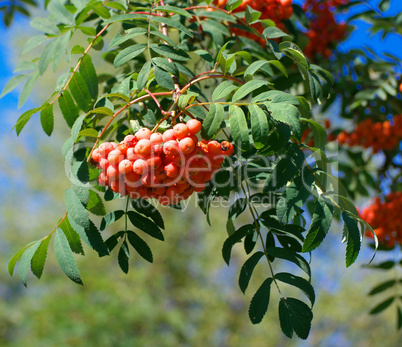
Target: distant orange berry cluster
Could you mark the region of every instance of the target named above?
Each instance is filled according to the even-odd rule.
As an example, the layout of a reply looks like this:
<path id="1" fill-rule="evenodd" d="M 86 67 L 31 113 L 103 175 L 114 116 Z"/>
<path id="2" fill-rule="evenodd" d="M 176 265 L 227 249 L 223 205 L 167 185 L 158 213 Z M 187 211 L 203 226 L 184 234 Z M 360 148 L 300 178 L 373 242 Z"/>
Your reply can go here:
<path id="1" fill-rule="evenodd" d="M 198 141 L 197 134 L 201 129 L 201 122 L 192 118 L 186 124 L 178 123 L 172 129 L 166 130 L 163 134 L 158 132 L 152 133 L 148 128 L 142 128 L 133 135 L 127 135 L 120 144 L 113 142 L 105 142 L 92 152 L 92 159 L 101 171 L 98 180 L 100 185 L 109 187 L 113 191 L 122 195 L 128 195 L 134 199 L 157 199 L 162 205 L 177 204 L 182 200 L 187 199 L 194 192 L 200 192 L 204 190 L 207 182 L 211 180 L 215 172 L 221 168 L 225 156 L 231 155 L 234 150 L 233 145 L 227 141 Z"/>
<path id="2" fill-rule="evenodd" d="M 338 140 L 340 144 L 347 144 L 350 146 L 362 146 L 366 148 L 372 147 L 374 154 L 381 150 L 391 150 L 395 148 L 402 138 L 402 115 L 397 115 L 393 117 L 393 121 L 375 122 L 370 118 L 365 119 L 356 126 L 355 132 L 349 133 L 343 130 L 338 136 Z"/>
<path id="3" fill-rule="evenodd" d="M 245 11 L 248 6 L 262 13 L 260 19 L 269 19 L 275 22 L 278 27 L 283 30 L 285 29 L 284 25 L 282 21 L 290 18 L 293 13 L 292 0 L 243 0 L 243 3 L 237 8 L 232 12 L 241 12 Z M 258 41 L 264 45 L 265 41 L 253 34 L 236 28 L 232 29 L 235 34 L 245 36 Z M 214 4 L 221 8 L 225 8 L 227 0 L 215 0 Z M 252 25 L 258 32 L 262 33 L 264 28 L 260 23 L 255 23 L 257 24 Z"/>
<path id="4" fill-rule="evenodd" d="M 345 37 L 346 31 L 346 24 L 342 23 L 340 24 L 335 20 L 334 13 L 334 8 L 342 4 L 348 3 L 350 0 L 332 0 L 328 1 L 312 0 L 306 0 L 306 1 L 303 7 L 310 18 L 310 23 L 309 30 L 307 34 L 309 41 L 305 49 L 306 55 L 312 59 L 318 55 L 328 58 L 331 54 L 331 46 L 339 42 Z"/>
<path id="5" fill-rule="evenodd" d="M 401 212 L 402 200 L 402 192 L 392 192 L 386 196 L 384 201 L 377 197 L 373 204 L 363 209 L 360 214 L 361 218 L 367 222 L 374 230 L 377 237 L 380 243 L 388 247 L 392 248 L 396 243 L 401 244 L 402 242 L 402 216 Z M 370 231 L 366 232 L 369 237 L 373 237 Z"/>

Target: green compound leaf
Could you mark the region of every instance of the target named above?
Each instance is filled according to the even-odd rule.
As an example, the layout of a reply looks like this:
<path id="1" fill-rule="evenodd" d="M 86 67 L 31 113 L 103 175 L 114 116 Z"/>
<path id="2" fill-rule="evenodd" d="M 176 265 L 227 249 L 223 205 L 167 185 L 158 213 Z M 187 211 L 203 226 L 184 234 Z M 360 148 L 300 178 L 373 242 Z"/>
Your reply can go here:
<path id="1" fill-rule="evenodd" d="M 61 268 L 66 275 L 73 281 L 78 284 L 83 285 L 80 275 L 79 271 L 78 266 L 74 258 L 73 253 L 70 247 L 67 239 L 63 231 L 59 228 L 57 228 L 54 241 L 54 248 L 57 259 Z"/>
<path id="2" fill-rule="evenodd" d="M 138 254 L 146 260 L 151 263 L 153 262 L 153 257 L 152 252 L 147 243 L 135 233 L 131 231 L 127 231 L 127 233 L 128 239 L 133 248 L 137 251 Z"/>
<path id="3" fill-rule="evenodd" d="M 299 300 L 294 298 L 281 298 L 279 305 L 279 316 L 281 328 L 283 332 L 287 337 L 292 338 L 294 331 L 297 336 L 305 340 L 308 336 L 311 328 L 311 323 L 313 316 L 311 309 L 306 304 Z"/>
<path id="4" fill-rule="evenodd" d="M 48 246 L 51 239 L 51 234 L 43 239 L 42 240 L 39 247 L 38 248 L 32 258 L 31 263 L 31 269 L 34 275 L 39 279 L 40 279 L 43 272 L 44 266 L 46 261 L 47 253 Z"/>
<path id="5" fill-rule="evenodd" d="M 270 297 L 270 290 L 273 279 L 268 277 L 262 284 L 257 291 L 253 297 L 250 303 L 248 314 L 250 319 L 253 324 L 257 324 L 261 322 L 268 308 Z"/>
<path id="6" fill-rule="evenodd" d="M 254 253 L 244 264 L 241 269 L 239 277 L 239 287 L 244 294 L 246 290 L 255 267 L 258 263 L 260 259 L 264 256 L 263 252 L 259 251 L 259 252 Z"/>

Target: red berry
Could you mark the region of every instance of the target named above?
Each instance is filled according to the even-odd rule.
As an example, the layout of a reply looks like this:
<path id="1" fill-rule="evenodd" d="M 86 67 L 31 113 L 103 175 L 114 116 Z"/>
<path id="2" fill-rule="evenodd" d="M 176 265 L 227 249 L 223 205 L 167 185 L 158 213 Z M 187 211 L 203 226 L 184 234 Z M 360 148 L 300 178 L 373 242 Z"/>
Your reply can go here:
<path id="1" fill-rule="evenodd" d="M 195 144 L 192 138 L 188 137 L 184 137 L 179 143 L 179 147 L 181 151 L 185 154 L 189 154 L 193 152 L 195 148 Z"/>
<path id="2" fill-rule="evenodd" d="M 147 139 L 149 140 L 152 133 L 149 129 L 145 128 L 142 128 L 135 133 L 135 137 L 139 140 L 143 139 Z"/>
<path id="3" fill-rule="evenodd" d="M 166 142 L 172 140 L 176 140 L 176 136 L 174 130 L 172 129 L 168 129 L 170 130 L 166 130 L 163 134 L 163 142 Z"/>
<path id="4" fill-rule="evenodd" d="M 181 123 L 177 123 L 173 128 L 174 133 L 177 139 L 182 139 L 188 136 L 189 132 L 189 130 L 186 124 Z"/>
<path id="5" fill-rule="evenodd" d="M 195 119 L 190 119 L 186 124 L 190 134 L 194 135 L 198 133 L 201 129 L 202 127 L 202 123 L 199 121 Z"/>

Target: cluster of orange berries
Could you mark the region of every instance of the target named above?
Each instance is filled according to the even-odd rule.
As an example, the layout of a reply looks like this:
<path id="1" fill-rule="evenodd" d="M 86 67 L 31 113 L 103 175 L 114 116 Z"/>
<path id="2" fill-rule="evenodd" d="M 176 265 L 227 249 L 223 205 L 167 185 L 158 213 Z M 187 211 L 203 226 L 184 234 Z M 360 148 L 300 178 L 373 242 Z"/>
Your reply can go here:
<path id="1" fill-rule="evenodd" d="M 278 27 L 284 31 L 285 27 L 282 21 L 290 18 L 293 13 L 292 0 L 243 0 L 242 4 L 232 12 L 241 12 L 246 11 L 247 6 L 248 6 L 262 13 L 260 19 L 269 19 L 275 22 Z M 245 36 L 257 41 L 262 44 L 265 44 L 265 41 L 259 37 L 248 32 L 246 32 L 237 28 L 233 28 L 233 32 L 237 35 Z M 223 8 L 226 6 L 227 0 L 215 0 L 214 2 L 218 7 Z M 262 33 L 264 28 L 260 23 L 255 23 L 257 24 L 252 25 L 258 32 Z"/>
<path id="2" fill-rule="evenodd" d="M 235 149 L 229 141 L 199 141 L 197 135 L 201 129 L 201 122 L 195 119 L 190 119 L 186 124 L 178 123 L 172 129 L 166 130 L 163 134 L 158 132 L 152 133 L 148 128 L 142 128 L 133 135 L 127 135 L 121 143 L 105 142 L 93 151 L 92 158 L 101 171 L 98 180 L 100 185 L 109 187 L 113 191 L 134 199 L 149 199 L 156 198 L 162 205 L 177 204 L 182 200 L 187 199 L 194 192 L 200 192 L 204 190 L 207 182 L 211 180 L 215 172 L 221 168 L 225 156 L 231 155 Z"/>
<path id="3" fill-rule="evenodd" d="M 359 213 L 361 218 L 367 222 L 374 230 L 377 237 L 380 243 L 390 248 L 394 247 L 396 243 L 402 244 L 402 215 L 400 211 L 400 207 L 402 203 L 402 192 L 392 192 L 387 195 L 384 201 L 381 201 L 377 196 L 373 204 L 363 209 L 361 213 Z M 369 237 L 373 237 L 370 231 L 366 232 Z"/>
<path id="4" fill-rule="evenodd" d="M 306 0 L 305 4 L 302 6 L 310 18 L 310 23 L 309 30 L 307 34 L 309 41 L 305 49 L 306 55 L 312 59 L 318 55 L 328 58 L 331 54 L 331 46 L 342 40 L 345 36 L 347 27 L 345 23 L 337 23 L 334 16 L 334 8 L 339 5 L 348 3 L 350 0 L 331 0 L 327 1 L 315 0 Z"/>
<path id="5" fill-rule="evenodd" d="M 402 115 L 397 115 L 393 117 L 393 121 L 375 122 L 370 118 L 365 119 L 357 125 L 355 131 L 351 133 L 344 131 L 338 134 L 338 140 L 340 144 L 347 144 L 350 146 L 362 146 L 366 148 L 372 147 L 374 154 L 381 150 L 390 150 L 394 149 L 402 138 Z"/>

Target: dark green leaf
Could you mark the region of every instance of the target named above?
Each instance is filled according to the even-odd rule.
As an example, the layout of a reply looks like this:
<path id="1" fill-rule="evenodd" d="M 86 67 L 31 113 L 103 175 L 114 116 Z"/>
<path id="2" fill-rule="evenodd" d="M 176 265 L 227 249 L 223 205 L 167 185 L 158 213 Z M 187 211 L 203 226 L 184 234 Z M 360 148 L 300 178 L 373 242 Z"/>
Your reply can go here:
<path id="1" fill-rule="evenodd" d="M 248 224 L 241 227 L 233 234 L 226 239 L 223 245 L 222 251 L 222 255 L 226 263 L 229 265 L 231 254 L 232 249 L 235 243 L 242 241 L 240 240 L 256 228 L 253 224 Z"/>
<path id="2" fill-rule="evenodd" d="M 96 100 L 98 96 L 98 78 L 94 67 L 92 61 L 91 57 L 87 54 L 82 58 L 81 63 L 79 69 L 79 71 L 81 75 L 85 81 L 90 93 L 91 97 Z"/>
<path id="3" fill-rule="evenodd" d="M 79 72 L 75 72 L 70 82 L 69 86 L 71 93 L 79 108 L 85 112 L 88 112 L 91 108 L 91 97 L 90 92 L 86 83 L 84 79 Z"/>
<path id="4" fill-rule="evenodd" d="M 282 282 L 289 284 L 298 288 L 307 296 L 310 301 L 312 306 L 314 305 L 315 299 L 315 293 L 313 288 L 310 282 L 301 277 L 288 273 L 284 272 L 280 273 L 275 274 L 274 278 Z"/>
<path id="5" fill-rule="evenodd" d="M 297 336 L 305 340 L 308 336 L 310 331 L 313 315 L 310 308 L 306 304 L 301 301 L 297 299 L 291 298 L 281 298 L 279 305 L 279 316 L 281 328 L 284 334 L 290 338 L 293 336 L 293 332 L 295 332 Z"/>
<path id="6" fill-rule="evenodd" d="M 272 278 L 267 278 L 262 284 L 257 291 L 253 297 L 250 303 L 249 310 L 249 318 L 253 324 L 257 324 L 261 322 L 268 308 L 270 296 L 270 290 L 271 284 L 273 280 Z"/>
<path id="7" fill-rule="evenodd" d="M 244 294 L 246 290 L 255 267 L 258 263 L 261 258 L 264 254 L 264 253 L 260 251 L 255 253 L 244 263 L 244 264 L 241 269 L 241 270 L 239 278 L 239 287 Z"/>
<path id="8" fill-rule="evenodd" d="M 184 62 L 189 60 L 191 58 L 190 57 L 184 50 L 180 49 L 176 49 L 172 46 L 163 44 L 158 44 L 160 45 L 151 45 L 150 48 L 156 53 L 173 60 L 182 61 Z"/>
<path id="9" fill-rule="evenodd" d="M 42 109 L 42 110 L 40 114 L 40 119 L 42 127 L 45 133 L 49 136 L 52 134 L 54 126 L 54 125 L 53 104 L 51 104 Z"/>
<path id="10" fill-rule="evenodd" d="M 290 250 L 277 247 L 267 247 L 266 250 L 267 254 L 277 258 L 288 260 L 296 265 L 301 269 L 310 277 L 311 277 L 311 270 L 309 265 L 307 261 L 301 256 L 295 252 Z"/>
<path id="11" fill-rule="evenodd" d="M 346 251 L 346 267 L 349 267 L 356 259 L 359 253 L 361 244 L 361 236 L 360 232 L 358 228 L 357 220 L 353 219 L 347 212 L 342 212 L 342 216 L 344 223 L 344 233 L 347 244 Z"/>
<path id="12" fill-rule="evenodd" d="M 330 227 L 332 221 L 333 215 L 333 207 L 326 202 L 319 198 L 317 202 L 315 210 L 313 214 L 311 224 L 306 236 L 303 246 L 303 252 L 310 252 L 320 245 L 324 239 Z"/>
<path id="13" fill-rule="evenodd" d="M 247 24 L 251 24 L 258 20 L 261 16 L 262 13 L 253 9 L 249 6 L 247 4 L 245 15 L 245 17 Z"/>
<path id="14" fill-rule="evenodd" d="M 89 198 L 87 206 L 86 205 L 87 210 L 94 214 L 98 216 L 103 216 L 107 213 L 106 212 L 104 205 L 101 199 L 97 193 L 90 189 L 89 194 Z"/>
<path id="15" fill-rule="evenodd" d="M 190 30 L 186 27 L 176 20 L 170 18 L 153 16 L 152 19 L 152 21 L 162 23 L 175 28 L 181 32 L 191 37 L 193 37 L 193 36 Z"/>
<path id="16" fill-rule="evenodd" d="M 233 105 L 229 106 L 230 119 L 229 117 L 231 132 L 232 136 L 235 143 L 241 145 L 241 149 L 247 150 L 249 147 L 249 134 L 247 121 L 245 115 L 243 111 L 240 107 Z"/>
<path id="17" fill-rule="evenodd" d="M 368 295 L 375 295 L 384 291 L 397 285 L 397 281 L 394 279 L 382 283 L 378 285 L 371 290 Z"/>
<path id="18" fill-rule="evenodd" d="M 163 241 L 164 239 L 163 235 L 161 231 L 157 225 L 152 221 L 145 217 L 133 211 L 128 211 L 128 213 L 127 214 L 132 224 L 139 229 L 151 236 L 159 240 Z"/>
<path id="19" fill-rule="evenodd" d="M 151 250 L 145 241 L 141 238 L 135 233 L 131 231 L 127 231 L 128 240 L 133 247 L 138 253 L 141 256 L 146 260 L 151 263 L 153 262 L 153 256 Z"/>
<path id="20" fill-rule="evenodd" d="M 54 242 L 54 246 L 56 257 L 63 272 L 73 281 L 78 284 L 83 285 L 78 268 L 77 264 L 75 260 L 67 239 L 65 235 L 59 227 L 56 231 Z"/>
<path id="21" fill-rule="evenodd" d="M 17 135 L 19 135 L 22 130 L 27 123 L 34 114 L 38 112 L 43 108 L 41 107 L 33 109 L 32 109 L 25 112 L 19 117 L 13 129 L 15 128 L 16 130 Z"/>
<path id="22" fill-rule="evenodd" d="M 293 105 L 285 103 L 276 103 L 270 102 L 265 104 L 270 112 L 270 115 L 275 119 L 279 121 L 289 125 L 293 133 L 299 138 L 301 137 L 301 131 L 300 116 L 298 108 Z"/>
<path id="23" fill-rule="evenodd" d="M 141 199 L 135 200 L 137 199 L 131 199 L 131 204 L 136 211 L 152 219 L 158 227 L 164 229 L 165 227 L 164 222 L 162 216 L 156 207 L 149 203 L 145 200 Z"/>
<path id="24" fill-rule="evenodd" d="M 62 95 L 58 98 L 59 106 L 63 116 L 67 123 L 70 128 L 72 127 L 79 116 L 79 114 L 76 106 L 70 93 L 66 90 L 65 90 Z"/>
<path id="25" fill-rule="evenodd" d="M 291 36 L 290 36 L 281 30 L 277 27 L 267 27 L 263 32 L 263 36 L 267 39 L 273 39 L 283 37 L 288 40 L 291 39 Z"/>
<path id="26" fill-rule="evenodd" d="M 369 313 L 369 314 L 374 315 L 379 313 L 383 311 L 390 306 L 393 302 L 395 298 L 393 297 L 391 297 L 382 302 L 373 308 Z"/>
<path id="27" fill-rule="evenodd" d="M 130 257 L 128 245 L 126 241 L 125 240 L 122 244 L 118 254 L 118 261 L 119 265 L 123 272 L 127 274 L 129 270 L 129 255 Z"/>

